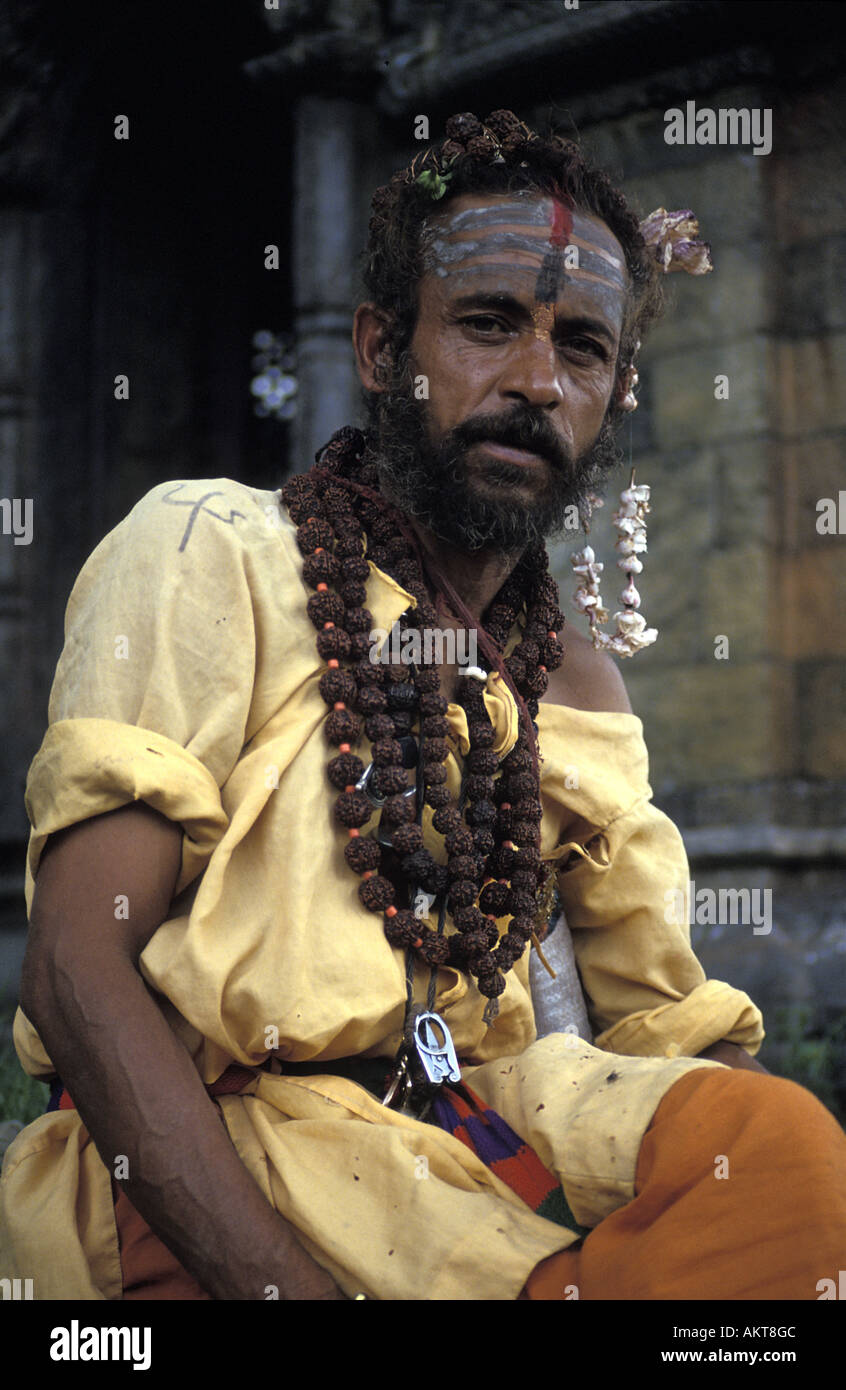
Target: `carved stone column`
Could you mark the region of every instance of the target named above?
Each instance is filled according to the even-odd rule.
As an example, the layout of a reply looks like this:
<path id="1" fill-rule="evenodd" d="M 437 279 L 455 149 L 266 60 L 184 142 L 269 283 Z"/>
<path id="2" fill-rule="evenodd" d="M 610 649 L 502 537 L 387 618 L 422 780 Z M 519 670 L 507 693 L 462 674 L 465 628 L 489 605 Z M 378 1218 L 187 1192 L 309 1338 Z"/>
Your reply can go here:
<path id="1" fill-rule="evenodd" d="M 294 205 L 292 212 L 294 301 L 299 388 L 298 411 L 293 428 L 292 458 L 294 471 L 303 471 L 311 464 L 316 450 L 342 425 L 351 423 L 359 415 L 359 388 L 351 346 L 351 321 L 355 295 L 356 263 L 361 235 L 357 220 L 357 149 L 363 125 L 372 120 L 372 113 L 350 99 L 304 94 L 297 103 L 295 128 Z"/>

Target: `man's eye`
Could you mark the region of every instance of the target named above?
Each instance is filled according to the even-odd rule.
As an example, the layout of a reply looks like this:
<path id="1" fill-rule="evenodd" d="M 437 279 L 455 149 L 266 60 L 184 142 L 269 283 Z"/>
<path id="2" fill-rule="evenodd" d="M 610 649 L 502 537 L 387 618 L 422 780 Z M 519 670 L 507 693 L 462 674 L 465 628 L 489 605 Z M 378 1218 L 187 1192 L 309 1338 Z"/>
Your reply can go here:
<path id="1" fill-rule="evenodd" d="M 464 324 L 484 333 L 488 333 L 508 329 L 504 321 L 492 315 L 474 315 L 461 320 Z"/>
<path id="2" fill-rule="evenodd" d="M 568 338 L 562 343 L 563 347 L 572 349 L 580 355 L 590 355 L 605 360 L 607 354 L 602 345 L 595 340 L 583 337 Z"/>

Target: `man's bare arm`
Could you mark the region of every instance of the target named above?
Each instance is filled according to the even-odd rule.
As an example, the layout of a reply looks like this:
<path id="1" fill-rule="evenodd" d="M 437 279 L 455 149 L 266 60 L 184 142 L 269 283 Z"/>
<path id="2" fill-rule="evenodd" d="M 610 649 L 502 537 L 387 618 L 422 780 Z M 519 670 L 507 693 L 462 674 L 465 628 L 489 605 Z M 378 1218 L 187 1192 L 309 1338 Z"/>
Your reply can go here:
<path id="1" fill-rule="evenodd" d="M 280 1299 L 343 1299 L 332 1278 L 301 1248 L 289 1224 L 270 1205 L 241 1162 L 185 1048 L 173 1034 L 139 972 L 138 961 L 143 947 L 168 913 L 180 865 L 181 830 L 141 802 L 72 827 L 49 841 L 37 875 L 30 936 L 21 987 L 21 1008 L 36 1027 L 106 1166 L 113 1171 L 116 1154 L 127 1155 L 129 1177 L 121 1184 L 142 1216 L 201 1285 L 216 1299 L 263 1299 L 268 1285 L 277 1285 Z M 115 896 L 126 895 L 130 911 L 127 920 L 115 919 Z"/>
<path id="2" fill-rule="evenodd" d="M 767 1069 L 741 1047 L 726 1041 L 720 1041 L 702 1051 L 698 1056 L 704 1059 L 713 1060 L 736 1069 L 747 1069 L 770 1075 Z"/>

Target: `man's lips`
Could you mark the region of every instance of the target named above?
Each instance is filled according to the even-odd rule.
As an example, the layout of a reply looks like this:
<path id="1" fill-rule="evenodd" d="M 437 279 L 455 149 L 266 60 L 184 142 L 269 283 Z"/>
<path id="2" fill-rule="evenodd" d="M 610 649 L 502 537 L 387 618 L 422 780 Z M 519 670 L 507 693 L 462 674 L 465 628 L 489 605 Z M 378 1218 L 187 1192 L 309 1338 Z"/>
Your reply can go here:
<path id="1" fill-rule="evenodd" d="M 548 460 L 543 456 L 536 453 L 486 440 L 482 440 L 478 446 L 494 458 L 520 466 L 529 467 L 536 467 L 541 464 L 548 465 Z"/>

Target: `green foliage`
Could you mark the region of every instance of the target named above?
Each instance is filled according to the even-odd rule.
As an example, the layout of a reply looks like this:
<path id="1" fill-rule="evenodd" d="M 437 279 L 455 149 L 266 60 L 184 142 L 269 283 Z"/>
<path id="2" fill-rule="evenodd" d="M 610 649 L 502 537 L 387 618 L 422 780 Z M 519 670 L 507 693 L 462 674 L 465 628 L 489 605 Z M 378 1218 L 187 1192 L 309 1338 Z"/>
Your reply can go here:
<path id="1" fill-rule="evenodd" d="M 17 1120 L 26 1125 L 46 1111 L 49 1092 L 47 1085 L 28 1076 L 21 1068 L 12 1040 L 12 1023 L 15 1008 L 7 1006 L 0 1008 L 0 1121 Z"/>
<path id="2" fill-rule="evenodd" d="M 846 1017 L 816 1009 L 808 1004 L 791 1004 L 774 1008 L 766 1017 L 767 1037 L 760 1059 L 769 1070 L 809 1089 L 835 1116 L 842 1125 L 846 1124 Z"/>

